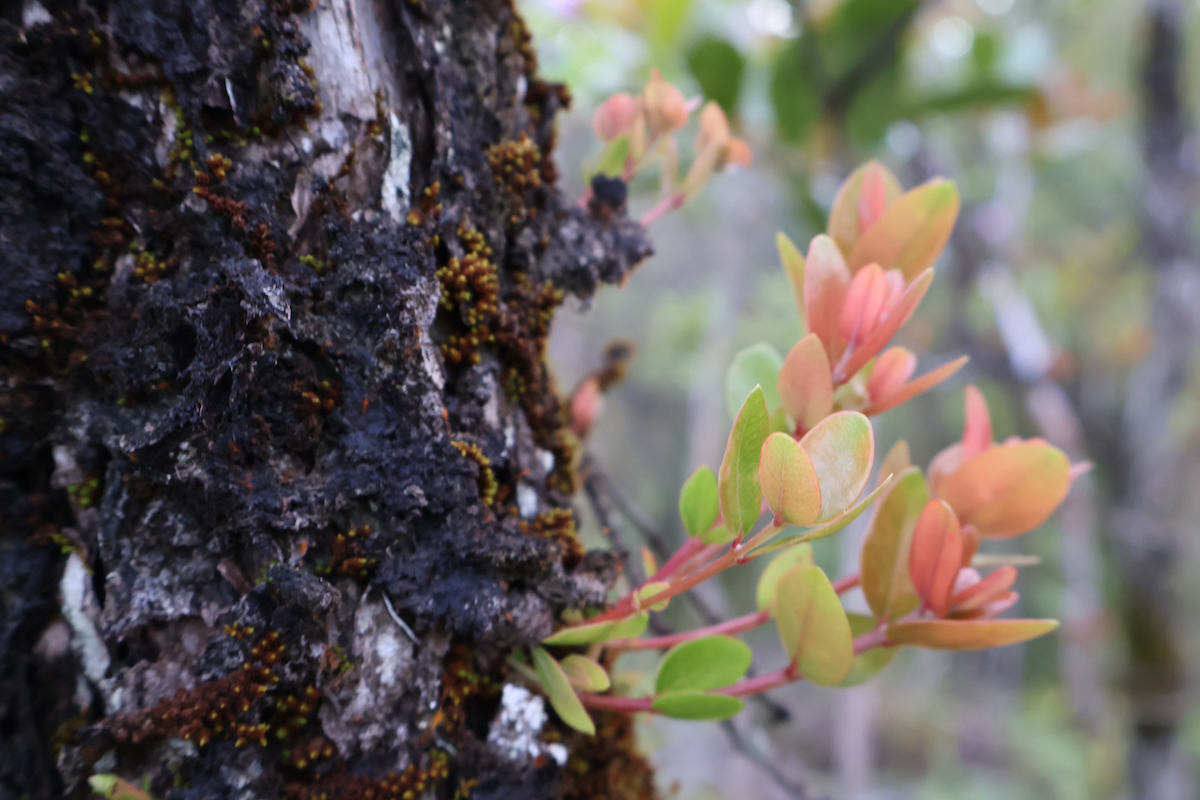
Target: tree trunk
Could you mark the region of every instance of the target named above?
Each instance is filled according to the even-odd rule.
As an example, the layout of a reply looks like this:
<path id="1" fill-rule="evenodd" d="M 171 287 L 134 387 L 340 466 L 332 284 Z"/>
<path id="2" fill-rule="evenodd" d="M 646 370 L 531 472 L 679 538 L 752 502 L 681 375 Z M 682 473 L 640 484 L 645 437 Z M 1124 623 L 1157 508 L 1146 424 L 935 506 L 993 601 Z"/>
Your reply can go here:
<path id="1" fill-rule="evenodd" d="M 25 1 L 0 11 L 0 694 L 0 797 L 88 796 L 87 776 L 106 771 L 147 786 L 153 797 L 653 797 L 652 779 L 625 718 L 597 716 L 598 738 L 573 735 L 553 717 L 539 733 L 538 700 L 508 681 L 507 654 L 548 634 L 556 610 L 602 602 L 620 567 L 607 553 L 581 553 L 568 505 L 577 454 L 543 357 L 549 320 L 566 292 L 586 299 L 602 282 L 619 283 L 650 251 L 641 229 L 610 204 L 580 209 L 555 193 L 554 116 L 570 99 L 564 88 L 537 80 L 529 35 L 508 1 L 491 0 L 127 0 Z"/>

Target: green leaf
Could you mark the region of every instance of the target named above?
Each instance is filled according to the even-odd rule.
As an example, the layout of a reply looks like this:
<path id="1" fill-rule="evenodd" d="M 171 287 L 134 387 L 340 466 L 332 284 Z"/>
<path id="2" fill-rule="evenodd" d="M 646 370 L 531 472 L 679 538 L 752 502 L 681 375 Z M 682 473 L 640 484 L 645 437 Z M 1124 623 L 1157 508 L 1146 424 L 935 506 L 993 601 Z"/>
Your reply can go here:
<path id="1" fill-rule="evenodd" d="M 769 415 L 761 387 L 755 387 L 746 400 L 734 421 L 720 469 L 718 487 L 719 503 L 724 523 L 734 534 L 743 534 L 751 529 L 757 520 L 761 509 L 762 495 L 758 473 L 762 446 L 769 432 Z"/>
<path id="2" fill-rule="evenodd" d="M 532 652 L 535 669 L 553 708 L 564 722 L 577 730 L 592 735 L 596 734 L 594 724 L 571 685 L 566 674 L 556 660 L 540 647 L 533 647 Z"/>
<path id="3" fill-rule="evenodd" d="M 837 533 L 856 519 L 865 511 L 888 484 L 890 479 L 886 479 L 876 489 L 850 509 L 837 517 L 822 524 L 808 528 L 799 534 L 771 542 L 753 551 L 753 558 L 772 552 L 799 544 L 818 540 Z"/>
<path id="4" fill-rule="evenodd" d="M 776 386 L 780 369 L 783 364 L 783 358 L 771 345 L 764 343 L 758 343 L 742 350 L 737 353 L 726 374 L 726 398 L 730 412 L 741 407 L 745 400 L 757 386 L 762 387 L 768 411 L 772 411 L 780 407 L 782 403 Z"/>
<path id="5" fill-rule="evenodd" d="M 789 570 L 778 582 L 775 618 L 784 647 L 799 671 L 806 679 L 819 685 L 834 686 L 841 682 L 849 672 L 854 661 L 853 639 L 848 621 L 836 592 L 823 571 L 815 565 L 802 565 Z"/>
<path id="6" fill-rule="evenodd" d="M 897 619 L 915 608 L 919 602 L 908 573 L 909 552 L 913 530 L 929 498 L 925 480 L 918 468 L 909 467 L 893 479 L 891 488 L 878 505 L 870 524 L 860 555 L 860 572 L 863 591 L 869 605 L 877 618 Z"/>
<path id="7" fill-rule="evenodd" d="M 838 686 L 843 689 L 864 683 L 872 678 L 890 663 L 898 653 L 900 648 L 896 647 L 876 647 L 856 655 L 850 671 Z M 850 625 L 852 636 L 856 637 L 868 633 L 876 627 L 876 620 L 870 616 L 848 613 L 847 617 Z"/>
<path id="8" fill-rule="evenodd" d="M 636 607 L 643 607 L 642 604 L 643 599 L 648 599 L 669 588 L 670 584 L 667 582 L 653 582 L 645 585 L 634 592 L 634 600 Z M 660 611 L 666 608 L 669 603 L 670 598 L 655 603 L 647 608 L 652 611 Z"/>
<path id="9" fill-rule="evenodd" d="M 642 611 L 624 619 L 579 625 L 563 629 L 543 640 L 542 644 L 554 646 L 567 646 L 589 644 L 620 638 L 633 638 L 641 635 L 648 623 L 648 612 Z"/>
<path id="10" fill-rule="evenodd" d="M 656 693 L 690 690 L 704 691 L 729 686 L 744 676 L 751 662 L 752 653 L 749 647 L 739 640 L 728 636 L 715 635 L 682 643 L 674 647 L 667 653 L 658 670 L 655 687 Z"/>
<path id="11" fill-rule="evenodd" d="M 652 709 L 666 716 L 683 719 L 698 720 L 721 720 L 730 718 L 740 712 L 744 707 L 744 702 L 739 698 L 716 694 L 709 694 L 697 691 L 678 691 L 660 695 L 652 702 Z"/>
<path id="12" fill-rule="evenodd" d="M 582 691 L 597 692 L 603 692 L 610 687 L 610 679 L 606 671 L 594 660 L 578 654 L 567 655 L 559 665 L 573 687 Z"/>
<path id="13" fill-rule="evenodd" d="M 746 60 L 739 51 L 725 39 L 710 36 L 702 39 L 691 48 L 687 55 L 688 67 L 700 85 L 705 97 L 717 101 L 729 116 L 735 115 Z"/>
<path id="14" fill-rule="evenodd" d="M 786 549 L 770 561 L 761 575 L 756 588 L 756 603 L 759 611 L 770 611 L 775 603 L 778 582 L 785 573 L 798 566 L 813 564 L 813 553 L 811 545 L 803 543 Z"/>
<path id="15" fill-rule="evenodd" d="M 820 117 L 821 106 L 811 71 L 805 62 L 801 44 L 805 36 L 796 39 L 780 50 L 776 60 L 770 86 L 770 98 L 775 114 L 777 126 L 782 139 L 793 142 L 801 141 Z"/>
<path id="16" fill-rule="evenodd" d="M 781 407 L 771 413 L 770 418 L 769 425 L 771 433 L 789 433 L 793 430 L 789 421 L 786 408 Z"/>
<path id="17" fill-rule="evenodd" d="M 781 263 L 791 289 L 798 314 L 803 319 L 805 312 L 805 307 L 803 295 L 805 261 L 804 257 L 791 239 L 779 231 L 776 238 L 777 249 L 779 253 Z"/>
<path id="18" fill-rule="evenodd" d="M 700 537 L 711 529 L 719 514 L 718 485 L 716 474 L 707 466 L 703 465 L 695 470 L 682 487 L 679 500 L 679 513 L 685 529 L 692 536 Z"/>
<path id="19" fill-rule="evenodd" d="M 624 171 L 629 145 L 629 140 L 627 136 L 619 136 L 608 143 L 595 165 L 589 178 L 597 174 L 602 174 L 608 177 L 619 177 Z"/>
<path id="20" fill-rule="evenodd" d="M 872 427 L 868 419 L 859 412 L 843 411 L 827 416 L 801 439 L 800 444 L 809 455 L 818 476 L 821 492 L 821 506 L 820 519 L 827 520 L 840 515 L 854 504 L 867 483 L 874 457 L 874 440 Z"/>
<path id="21" fill-rule="evenodd" d="M 821 493 L 818 478 L 813 465 L 806 452 L 789 434 L 777 432 L 769 435 L 761 450 L 759 474 L 761 488 L 769 508 L 774 515 L 792 525 L 809 525 L 816 521 L 821 509 Z"/>
<path id="22" fill-rule="evenodd" d="M 678 51 L 677 41 L 692 5 L 692 0 L 646 0 L 641 5 L 647 24 L 647 38 L 656 51 Z"/>
<path id="23" fill-rule="evenodd" d="M 113 774 L 96 774 L 88 778 L 88 782 L 94 793 L 113 800 L 153 800 L 152 796 L 147 792 Z"/>
<path id="24" fill-rule="evenodd" d="M 722 544 L 733 540 L 736 536 L 723 523 L 710 529 L 705 533 L 697 537 L 705 545 Z"/>

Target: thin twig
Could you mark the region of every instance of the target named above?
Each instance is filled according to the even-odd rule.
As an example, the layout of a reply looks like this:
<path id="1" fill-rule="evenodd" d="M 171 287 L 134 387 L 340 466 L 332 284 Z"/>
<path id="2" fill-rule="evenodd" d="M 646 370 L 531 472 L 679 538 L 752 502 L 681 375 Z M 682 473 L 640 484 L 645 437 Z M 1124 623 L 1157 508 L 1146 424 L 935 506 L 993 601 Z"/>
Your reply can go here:
<path id="1" fill-rule="evenodd" d="M 804 785 L 787 777 L 749 740 L 742 733 L 731 720 L 723 720 L 721 724 L 721 728 L 736 750 L 766 774 L 770 780 L 797 800 L 808 800 L 812 797 Z"/>

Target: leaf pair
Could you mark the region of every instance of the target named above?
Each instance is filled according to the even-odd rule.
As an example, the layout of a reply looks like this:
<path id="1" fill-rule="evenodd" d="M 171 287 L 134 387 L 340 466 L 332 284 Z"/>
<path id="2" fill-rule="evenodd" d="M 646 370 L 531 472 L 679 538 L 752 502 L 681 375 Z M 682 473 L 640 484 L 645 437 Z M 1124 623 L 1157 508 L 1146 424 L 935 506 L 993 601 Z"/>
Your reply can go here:
<path id="1" fill-rule="evenodd" d="M 595 726 L 579 698 L 574 687 L 570 676 L 563 666 L 541 647 L 533 647 L 532 654 L 535 670 L 541 684 L 552 706 L 562 720 L 575 729 L 588 734 L 595 735 Z M 570 668 L 577 680 L 587 680 L 589 685 L 601 683 L 596 675 L 591 669 L 574 660 Z M 603 681 L 607 683 L 606 673 Z M 598 665 L 594 667 L 602 672 Z"/>
<path id="2" fill-rule="evenodd" d="M 730 686 L 742 678 L 749 667 L 752 657 L 751 649 L 740 641 L 731 637 L 717 635 L 685 642 L 671 649 L 662 662 L 656 677 L 656 696 L 652 704 L 652 709 L 667 716 L 688 719 L 727 719 L 742 710 L 744 703 L 741 699 L 711 691 Z"/>

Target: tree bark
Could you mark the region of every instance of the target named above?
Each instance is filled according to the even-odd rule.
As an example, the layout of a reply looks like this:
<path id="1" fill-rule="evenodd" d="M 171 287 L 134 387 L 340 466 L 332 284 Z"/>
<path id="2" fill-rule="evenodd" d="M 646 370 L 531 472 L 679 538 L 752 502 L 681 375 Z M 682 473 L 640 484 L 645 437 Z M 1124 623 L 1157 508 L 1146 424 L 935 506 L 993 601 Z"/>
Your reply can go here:
<path id="1" fill-rule="evenodd" d="M 580 209 L 555 192 L 554 117 L 570 100 L 565 88 L 539 81 L 528 34 L 509 2 L 492 0 L 101 0 L 25 1 L 0 11 L 0 738 L 0 797 L 88 796 L 87 776 L 113 771 L 163 797 L 653 797 L 650 770 L 633 748 L 628 719 L 598 715 L 595 739 L 571 733 L 553 717 L 538 734 L 536 699 L 507 683 L 507 653 L 545 637 L 559 608 L 601 604 L 620 567 L 607 553 L 581 553 L 569 509 L 576 451 L 543 356 L 550 318 L 566 292 L 587 299 L 601 283 L 619 283 L 651 251 L 641 229 L 609 204 Z"/>

